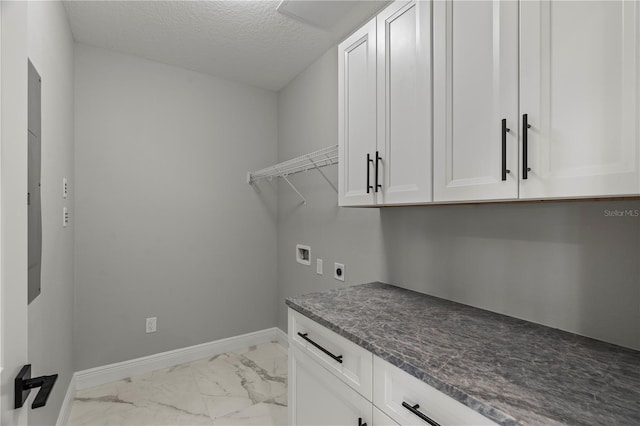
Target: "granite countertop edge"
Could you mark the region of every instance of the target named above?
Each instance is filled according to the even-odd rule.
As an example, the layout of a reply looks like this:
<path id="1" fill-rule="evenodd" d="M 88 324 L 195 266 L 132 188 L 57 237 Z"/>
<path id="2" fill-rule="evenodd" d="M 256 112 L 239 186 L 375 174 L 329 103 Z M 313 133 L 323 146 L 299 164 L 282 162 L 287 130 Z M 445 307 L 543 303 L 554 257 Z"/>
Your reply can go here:
<path id="1" fill-rule="evenodd" d="M 362 347 L 370 352 L 438 390 L 486 417 L 503 426 L 515 426 L 522 425 L 515 418 L 488 404 L 474 398 L 463 391 L 453 386 L 434 377 L 427 372 L 405 361 L 377 346 L 373 345 L 344 328 L 340 327 L 287 298 L 285 302 L 292 309 L 333 331 L 350 341 Z"/>

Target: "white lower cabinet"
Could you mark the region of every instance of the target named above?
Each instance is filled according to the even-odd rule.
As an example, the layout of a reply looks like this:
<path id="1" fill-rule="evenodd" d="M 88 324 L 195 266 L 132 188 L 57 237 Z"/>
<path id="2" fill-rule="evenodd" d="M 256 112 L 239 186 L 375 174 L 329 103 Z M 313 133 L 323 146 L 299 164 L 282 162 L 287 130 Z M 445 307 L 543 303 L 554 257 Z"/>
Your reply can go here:
<path id="1" fill-rule="evenodd" d="M 296 346 L 320 365 L 331 372 L 346 384 L 368 400 L 372 400 L 372 356 L 370 352 L 297 312 L 290 310 L 288 323 L 291 346 Z"/>
<path id="2" fill-rule="evenodd" d="M 289 353 L 289 425 L 315 425 L 322 426 L 337 425 L 344 426 L 348 425 L 357 426 L 366 424 L 371 425 L 372 417 L 372 403 L 367 400 L 300 350 L 295 346 L 290 346 Z"/>
<path id="3" fill-rule="evenodd" d="M 495 425 L 494 422 L 459 402 L 403 371 L 378 357 L 374 357 L 374 380 L 373 403 L 399 424 L 404 425 L 475 425 Z"/>
<path id="4" fill-rule="evenodd" d="M 496 425 L 491 420 L 369 352 L 301 314 L 289 309 L 289 425 L 296 425 L 340 426 L 452 425 Z"/>
<path id="5" fill-rule="evenodd" d="M 373 409 L 373 426 L 399 426 L 399 423 L 396 422 L 384 413 L 381 410 L 374 406 Z"/>

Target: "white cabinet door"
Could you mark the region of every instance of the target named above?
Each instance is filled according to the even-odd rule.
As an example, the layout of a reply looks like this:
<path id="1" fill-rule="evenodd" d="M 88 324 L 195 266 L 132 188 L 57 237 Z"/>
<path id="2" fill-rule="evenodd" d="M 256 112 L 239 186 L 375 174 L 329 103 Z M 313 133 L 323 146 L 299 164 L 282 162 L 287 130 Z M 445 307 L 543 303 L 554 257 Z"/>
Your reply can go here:
<path id="1" fill-rule="evenodd" d="M 520 3 L 521 12 L 520 87 L 521 116 L 527 114 L 528 123 L 526 152 L 529 171 L 526 179 L 522 176 L 520 198 L 584 197 L 638 194 L 640 189 L 638 127 L 639 115 L 639 94 L 638 1 L 525 1 Z"/>
<path id="2" fill-rule="evenodd" d="M 374 405 L 373 410 L 373 426 L 399 426 L 399 424 L 392 419 L 376 407 Z"/>
<path id="3" fill-rule="evenodd" d="M 373 205 L 376 201 L 372 185 L 374 168 L 373 164 L 376 147 L 376 22 L 375 17 L 338 46 L 339 79 L 339 206 Z"/>
<path id="4" fill-rule="evenodd" d="M 378 148 L 376 156 L 378 182 L 374 182 L 374 188 L 378 193 L 378 204 L 402 204 L 431 202 L 432 198 L 432 165 L 431 56 L 431 1 L 396 1 L 377 16 L 378 98 Z"/>
<path id="5" fill-rule="evenodd" d="M 518 4 L 513 1 L 456 1 L 434 1 L 434 197 L 434 201 L 460 201 L 514 199 L 518 197 Z M 503 120 L 509 130 L 503 132 Z"/>
<path id="6" fill-rule="evenodd" d="M 343 426 L 348 425 L 357 426 L 364 423 L 371 425 L 372 415 L 372 404 L 301 351 L 295 346 L 289 346 L 289 424 L 293 426 L 298 425 L 310 425 L 327 426 L 336 425 Z"/>

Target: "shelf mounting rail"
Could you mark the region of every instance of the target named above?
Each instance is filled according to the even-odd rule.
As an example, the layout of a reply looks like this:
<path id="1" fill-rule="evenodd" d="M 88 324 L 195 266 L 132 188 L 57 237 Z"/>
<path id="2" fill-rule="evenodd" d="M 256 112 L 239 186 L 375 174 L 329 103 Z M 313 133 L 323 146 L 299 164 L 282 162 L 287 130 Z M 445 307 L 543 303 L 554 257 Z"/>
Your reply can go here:
<path id="1" fill-rule="evenodd" d="M 247 172 L 247 183 L 250 185 L 262 179 L 266 179 L 270 181 L 275 177 L 280 177 L 284 179 L 301 198 L 305 205 L 307 200 L 303 196 L 288 178 L 289 175 L 315 169 L 319 172 L 322 176 L 337 193 L 338 191 L 336 187 L 324 173 L 321 168 L 339 163 L 338 162 L 338 145 L 333 145 L 295 158 L 254 172 Z"/>

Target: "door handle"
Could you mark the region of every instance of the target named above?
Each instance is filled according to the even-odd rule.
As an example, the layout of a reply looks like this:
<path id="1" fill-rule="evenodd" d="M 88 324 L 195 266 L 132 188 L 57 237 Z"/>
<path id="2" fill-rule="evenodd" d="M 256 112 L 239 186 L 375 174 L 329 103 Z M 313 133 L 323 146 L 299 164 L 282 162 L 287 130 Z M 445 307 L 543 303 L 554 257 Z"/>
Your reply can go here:
<path id="1" fill-rule="evenodd" d="M 367 194 L 371 192 L 369 191 L 374 188 L 370 185 L 370 165 L 373 161 L 369 153 L 367 153 L 366 173 L 367 178 L 366 183 L 367 188 L 366 189 Z"/>
<path id="2" fill-rule="evenodd" d="M 507 174 L 511 172 L 507 168 L 507 158 L 506 149 L 507 133 L 511 130 L 507 126 L 507 120 L 503 118 L 501 123 L 502 127 L 502 141 L 501 139 L 502 147 L 502 155 L 501 180 L 506 182 L 507 178 Z"/>
<path id="3" fill-rule="evenodd" d="M 28 364 L 23 366 L 18 375 L 14 380 L 15 406 L 16 409 L 21 408 L 24 404 L 31 390 L 39 387 L 40 389 L 32 404 L 32 409 L 39 408 L 45 406 L 58 376 L 57 374 L 48 376 L 42 376 L 35 378 L 31 378 L 31 365 Z"/>
<path id="4" fill-rule="evenodd" d="M 528 114 L 523 114 L 522 120 L 523 142 L 523 152 L 522 156 L 523 166 L 523 170 L 522 179 L 528 179 L 528 172 L 532 170 L 528 166 L 528 129 L 532 127 L 528 122 Z"/>
<path id="5" fill-rule="evenodd" d="M 379 155 L 379 151 L 376 151 L 375 170 L 375 191 L 377 194 L 379 187 L 381 190 L 382 186 L 378 183 L 379 181 L 379 163 L 382 159 Z"/>

